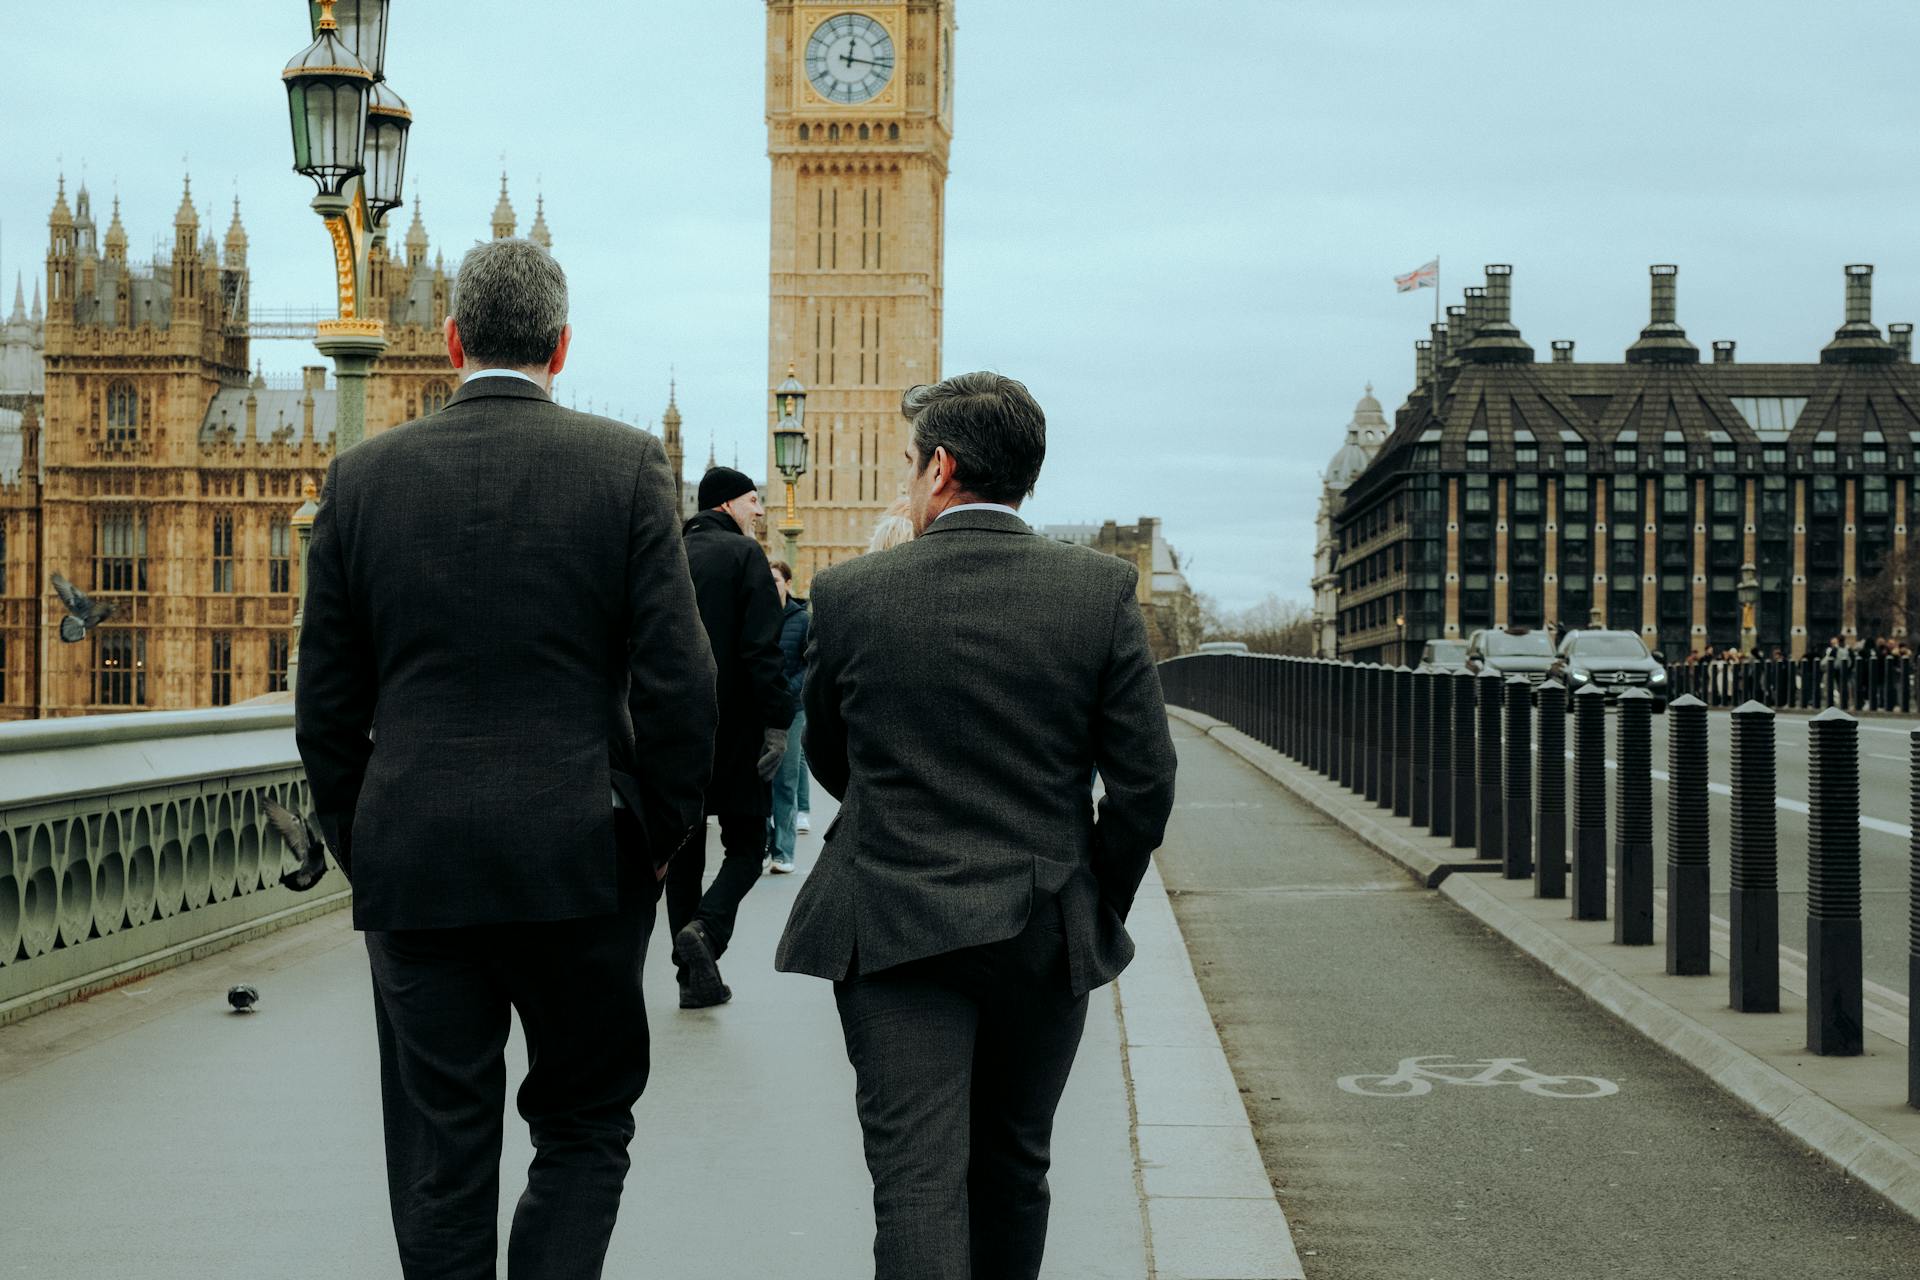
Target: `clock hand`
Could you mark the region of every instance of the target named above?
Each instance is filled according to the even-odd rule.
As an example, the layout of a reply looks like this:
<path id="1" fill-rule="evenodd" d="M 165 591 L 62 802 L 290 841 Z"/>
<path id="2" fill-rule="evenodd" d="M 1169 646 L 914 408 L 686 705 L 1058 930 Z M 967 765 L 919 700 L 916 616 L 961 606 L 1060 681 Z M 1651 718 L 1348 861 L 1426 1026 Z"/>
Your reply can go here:
<path id="1" fill-rule="evenodd" d="M 842 59 L 849 64 L 856 63 L 877 67 L 888 68 L 892 67 L 892 62 L 864 59 L 858 59 L 847 56 Z"/>

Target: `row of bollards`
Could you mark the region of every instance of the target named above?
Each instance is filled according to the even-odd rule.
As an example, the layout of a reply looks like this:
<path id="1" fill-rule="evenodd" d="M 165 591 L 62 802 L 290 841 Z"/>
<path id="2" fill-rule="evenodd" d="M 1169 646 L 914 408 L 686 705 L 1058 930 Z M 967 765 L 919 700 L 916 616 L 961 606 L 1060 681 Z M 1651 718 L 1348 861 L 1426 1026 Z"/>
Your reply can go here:
<path id="1" fill-rule="evenodd" d="M 1608 759 L 1608 693 L 1589 684 L 1571 695 L 1558 684 L 1534 685 L 1526 678 L 1304 659 L 1205 655 L 1162 664 L 1168 701 L 1222 719 L 1455 849 L 1468 850 L 1510 880 L 1531 878 L 1536 899 L 1568 899 L 1573 920 L 1611 921 L 1616 944 L 1652 946 L 1656 913 L 1651 694 L 1635 687 L 1616 696 L 1614 756 Z M 1812 717 L 1808 758 L 1807 1048 L 1818 1055 L 1845 1056 L 1863 1053 L 1859 723 L 1837 707 Z M 1779 1012 L 1780 946 L 1774 711 L 1752 700 L 1731 714 L 1728 935 L 1730 1006 L 1741 1012 Z M 1666 872 L 1664 914 L 1667 973 L 1700 976 L 1712 971 L 1711 795 L 1708 707 L 1684 694 L 1668 705 Z M 1910 741 L 1912 797 L 1909 989 L 1920 991 L 1920 729 Z M 1920 1108 L 1920 1050 L 1910 1055 L 1909 1104 Z"/>

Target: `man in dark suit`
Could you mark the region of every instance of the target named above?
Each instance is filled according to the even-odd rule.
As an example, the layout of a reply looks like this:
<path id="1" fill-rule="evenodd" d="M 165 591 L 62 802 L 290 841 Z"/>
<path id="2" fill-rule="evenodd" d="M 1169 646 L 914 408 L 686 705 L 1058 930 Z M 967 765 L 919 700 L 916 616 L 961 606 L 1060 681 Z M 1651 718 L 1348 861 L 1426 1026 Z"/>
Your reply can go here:
<path id="1" fill-rule="evenodd" d="M 908 391 L 910 504 L 917 540 L 827 569 L 812 582 L 813 636 L 805 687 L 805 750 L 815 778 L 842 802 L 814 871 L 797 897 L 777 959 L 778 968 L 832 979 L 849 1054 L 875 1199 L 878 1280 L 1030 1280 L 1040 1272 L 1049 1203 L 1047 1177 L 1052 1120 L 1082 1034 L 1089 991 L 1115 978 L 1133 954 L 1123 922 L 1172 809 L 1175 758 L 1130 563 L 1036 536 L 1015 511 L 1036 483 L 1045 450 L 1044 416 L 1020 382 L 981 372 Z M 1088 780 L 1097 765 L 1106 790 L 1096 815 Z"/>
<path id="2" fill-rule="evenodd" d="M 390 1197 L 402 1268 L 407 1277 L 493 1277 L 509 1010 L 518 1012 L 532 1064 L 517 1098 L 536 1150 L 508 1244 L 513 1277 L 599 1277 L 618 1206 L 649 1056 L 640 974 L 664 866 L 697 816 L 712 754 L 715 668 L 693 602 L 663 446 L 628 425 L 563 410 L 548 393 L 568 354 L 565 276 L 549 255 L 526 239 L 478 245 L 461 263 L 446 339 L 464 383 L 445 409 L 342 452 L 331 465 L 312 531 L 297 682 L 295 731 L 321 826 L 354 888 L 354 924 L 365 933 L 374 987 Z"/>
<path id="3" fill-rule="evenodd" d="M 752 480 L 733 468 L 711 467 L 696 490 L 699 512 L 684 525 L 686 555 L 702 620 L 717 667 L 718 724 L 705 812 L 716 818 L 724 856 L 712 885 L 702 894 L 705 830 L 695 831 L 667 877 L 666 897 L 682 1009 L 721 1005 L 732 998 L 716 964 L 731 940 L 740 902 L 761 877 L 771 803 L 770 781 L 783 759 L 794 705 L 782 668 L 779 638 L 782 610 L 766 556 L 750 532 L 764 508 Z"/>

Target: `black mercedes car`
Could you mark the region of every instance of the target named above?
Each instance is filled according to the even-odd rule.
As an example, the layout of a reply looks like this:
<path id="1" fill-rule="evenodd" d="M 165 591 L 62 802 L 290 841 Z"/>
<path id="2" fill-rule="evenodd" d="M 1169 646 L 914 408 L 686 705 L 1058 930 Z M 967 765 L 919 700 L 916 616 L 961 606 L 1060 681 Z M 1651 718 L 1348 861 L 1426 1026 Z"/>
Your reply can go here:
<path id="1" fill-rule="evenodd" d="M 1475 674 L 1490 670 L 1503 677 L 1521 674 L 1536 686 L 1542 683 L 1556 660 L 1552 640 L 1545 631 L 1526 628 L 1490 628 L 1474 632 L 1469 640 L 1464 665 Z"/>
<path id="2" fill-rule="evenodd" d="M 1654 712 L 1663 712 L 1668 699 L 1668 678 L 1664 666 L 1649 652 L 1639 636 L 1629 631 L 1577 630 L 1569 633 L 1562 639 L 1550 677 L 1566 686 L 1570 694 L 1589 686 L 1601 688 L 1611 701 L 1628 688 L 1644 688 L 1655 698 Z"/>

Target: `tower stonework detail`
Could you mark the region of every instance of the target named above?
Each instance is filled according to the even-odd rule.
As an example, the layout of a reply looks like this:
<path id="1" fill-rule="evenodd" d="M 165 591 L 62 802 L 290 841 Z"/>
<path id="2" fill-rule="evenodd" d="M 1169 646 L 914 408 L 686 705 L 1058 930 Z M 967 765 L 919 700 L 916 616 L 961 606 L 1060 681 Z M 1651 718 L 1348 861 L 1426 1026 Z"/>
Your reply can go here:
<path id="1" fill-rule="evenodd" d="M 953 0 L 910 0 L 889 4 L 849 4 L 841 0 L 767 0 L 767 121 L 772 190 L 768 404 L 791 363 L 808 389 L 809 470 L 796 489 L 796 510 L 804 525 L 795 572 L 803 591 L 815 571 L 864 552 L 876 519 L 901 490 L 907 430 L 898 410 L 902 390 L 940 377 L 945 184 L 952 133 Z M 784 509 L 785 492 L 769 445 L 766 474 L 768 509 Z"/>

